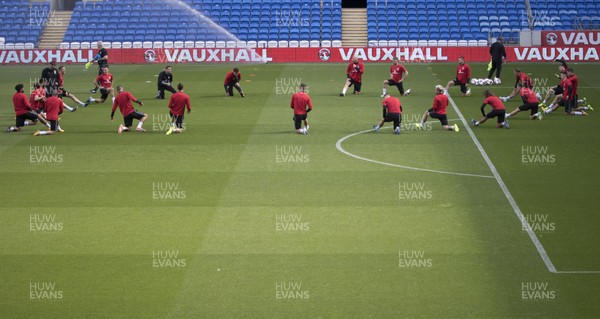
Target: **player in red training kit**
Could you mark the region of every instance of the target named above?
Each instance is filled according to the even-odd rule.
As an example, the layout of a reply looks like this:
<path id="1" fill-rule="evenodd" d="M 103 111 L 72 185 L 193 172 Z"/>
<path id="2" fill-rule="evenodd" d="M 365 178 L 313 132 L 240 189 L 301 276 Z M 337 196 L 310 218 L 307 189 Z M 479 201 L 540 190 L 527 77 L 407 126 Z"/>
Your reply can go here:
<path id="1" fill-rule="evenodd" d="M 399 59 L 397 57 L 393 57 L 393 64 L 390 68 L 390 79 L 383 81 L 382 95 L 380 96 L 383 98 L 387 92 L 386 85 L 392 86 L 396 86 L 401 94 L 399 95 L 405 96 L 410 94 L 411 89 L 404 90 L 403 83 L 405 79 L 409 73 L 403 65 L 399 63 Z"/>
<path id="2" fill-rule="evenodd" d="M 444 95 L 444 87 L 438 84 L 435 88 L 436 95 L 433 102 L 432 108 L 425 112 L 420 123 L 414 125 L 418 128 L 424 128 L 425 124 L 429 117 L 437 119 L 440 121 L 444 129 L 451 131 L 459 132 L 459 128 L 457 124 L 452 125 L 448 125 L 446 110 L 449 102 L 448 96 Z"/>
<path id="3" fill-rule="evenodd" d="M 400 134 L 400 127 L 402 119 L 401 115 L 402 111 L 400 100 L 398 98 L 390 96 L 390 94 L 386 94 L 382 103 L 383 109 L 383 117 L 379 124 L 372 127 L 375 131 L 379 132 L 381 128 L 385 122 L 393 122 L 395 134 Z"/>
<path id="4" fill-rule="evenodd" d="M 299 88 L 299 92 L 293 94 L 290 102 L 290 106 L 294 111 L 294 117 L 293 117 L 296 133 L 306 135 L 308 134 L 309 126 L 307 119 L 307 113 L 311 111 L 313 107 L 312 102 L 310 96 L 306 92 L 307 87 L 306 84 L 302 83 Z M 304 128 L 302 128 L 302 122 L 304 122 Z"/>
<path id="5" fill-rule="evenodd" d="M 172 95 L 171 96 L 168 106 L 170 110 L 170 114 L 172 119 L 171 126 L 165 135 L 169 135 L 173 133 L 181 133 L 183 130 L 183 122 L 185 110 L 187 107 L 188 115 L 191 111 L 191 105 L 189 96 L 183 92 L 184 86 L 181 82 L 177 85 L 178 92 Z"/>
<path id="6" fill-rule="evenodd" d="M 48 124 L 41 115 L 38 114 L 31 106 L 24 91 L 24 85 L 19 83 L 15 87 L 16 93 L 14 94 L 12 99 L 15 112 L 16 120 L 15 126 L 6 128 L 8 133 L 13 132 L 20 131 L 22 126 L 30 125 L 30 123 L 25 121 L 28 119 L 33 121 L 34 126 L 37 120 L 44 124 L 48 126 Z"/>
<path id="7" fill-rule="evenodd" d="M 459 85 L 461 89 L 462 96 L 467 96 L 471 94 L 471 90 L 468 87 L 468 83 L 470 82 L 471 74 L 470 67 L 466 64 L 463 56 L 459 56 L 458 61 L 459 63 L 457 67 L 456 75 L 456 79 L 448 82 L 445 89 L 447 92 L 450 86 Z"/>
<path id="8" fill-rule="evenodd" d="M 506 116 L 505 108 L 502 102 L 499 97 L 495 96 L 490 90 L 484 90 L 483 94 L 485 98 L 481 107 L 481 111 L 484 117 L 478 121 L 471 119 L 471 121 L 474 126 L 478 126 L 483 123 L 492 118 L 497 117 L 497 128 L 502 128 L 504 127 L 508 129 L 509 125 L 507 120 L 505 120 L 505 114 Z M 492 105 L 492 111 L 485 115 L 484 109 L 487 104 Z"/>
<path id="9" fill-rule="evenodd" d="M 53 135 L 56 131 L 60 132 L 64 132 L 59 123 L 59 115 L 63 113 L 64 109 L 64 104 L 62 100 L 57 96 L 59 91 L 55 90 L 50 91 L 51 96 L 47 98 L 44 106 L 46 114 L 46 118 L 50 125 L 49 130 L 45 131 L 39 131 L 39 130 L 34 133 L 34 136 L 45 135 Z"/>
<path id="10" fill-rule="evenodd" d="M 234 68 L 233 70 L 227 73 L 224 82 L 224 88 L 226 93 L 225 96 L 233 96 L 233 88 L 236 88 L 242 98 L 245 97 L 245 96 L 239 82 L 241 80 L 242 76 L 238 68 Z"/>
<path id="11" fill-rule="evenodd" d="M 101 98 L 97 99 L 90 97 L 84 105 L 85 107 L 91 103 L 104 103 L 107 97 L 111 95 L 113 104 L 115 99 L 114 94 L 114 89 L 112 88 L 113 76 L 109 72 L 108 68 L 104 67 L 102 70 L 102 74 L 97 77 L 93 83 L 96 87 L 96 89 L 100 88 Z"/>
<path id="12" fill-rule="evenodd" d="M 120 134 L 125 131 L 128 132 L 133 123 L 133 119 L 138 119 L 139 121 L 137 126 L 136 131 L 141 132 L 145 132 L 142 126 L 148 115 L 144 113 L 138 111 L 133 108 L 132 101 L 143 107 L 143 102 L 136 99 L 130 92 L 124 91 L 123 86 L 119 85 L 117 89 L 118 94 L 113 103 L 113 106 L 111 112 L 111 121 L 115 120 L 114 119 L 114 114 L 117 107 L 119 107 L 124 119 L 124 125 L 120 124 L 117 132 Z"/>
<path id="13" fill-rule="evenodd" d="M 516 81 L 515 84 L 514 88 L 510 95 L 509 95 L 505 97 L 500 97 L 500 99 L 504 102 L 505 102 L 520 93 L 520 88 L 517 87 L 519 86 L 525 88 L 533 89 L 534 85 L 533 86 L 533 81 L 530 76 L 529 76 L 524 72 L 522 72 L 519 68 L 515 68 L 514 72 Z M 541 95 L 537 92 L 536 96 L 538 99 L 542 99 Z"/>
<path id="14" fill-rule="evenodd" d="M 345 96 L 346 92 L 350 86 L 354 85 L 354 89 L 353 94 L 361 94 L 362 79 L 362 75 L 364 72 L 364 64 L 356 57 L 354 57 L 352 62 L 348 65 L 346 72 L 347 78 L 344 88 L 340 94 L 340 96 Z"/>
<path id="15" fill-rule="evenodd" d="M 524 104 L 520 106 L 510 113 L 506 115 L 506 119 L 515 115 L 522 111 L 530 110 L 530 114 L 529 119 L 535 119 L 542 120 L 542 112 L 538 112 L 539 106 L 539 100 L 536 96 L 535 92 L 529 88 L 523 87 L 519 84 L 518 86 L 520 94 Z"/>

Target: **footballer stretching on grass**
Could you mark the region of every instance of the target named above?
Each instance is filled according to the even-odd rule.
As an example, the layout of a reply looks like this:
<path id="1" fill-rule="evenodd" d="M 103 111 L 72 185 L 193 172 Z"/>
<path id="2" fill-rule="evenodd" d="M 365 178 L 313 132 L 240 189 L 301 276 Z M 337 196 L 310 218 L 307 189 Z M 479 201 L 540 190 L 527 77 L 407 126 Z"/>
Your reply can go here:
<path id="1" fill-rule="evenodd" d="M 470 66 L 466 64 L 463 56 L 459 56 L 458 60 L 458 64 L 456 72 L 456 78 L 448 82 L 445 88 L 446 91 L 448 91 L 450 86 L 459 85 L 462 95 L 463 96 L 468 96 L 472 93 L 469 87 L 468 89 L 468 83 L 470 82 L 471 74 Z"/>
<path id="2" fill-rule="evenodd" d="M 309 126 L 307 119 L 308 112 L 312 111 L 313 105 L 310 96 L 306 93 L 307 85 L 302 83 L 299 88 L 299 92 L 293 94 L 290 103 L 290 108 L 294 110 L 294 115 L 293 117 L 296 133 L 306 135 L 308 134 Z M 304 123 L 304 127 L 302 127 L 302 123 Z"/>
<path id="3" fill-rule="evenodd" d="M 113 78 L 112 74 L 110 74 L 108 68 L 106 67 L 102 69 L 102 74 L 97 77 L 93 83 L 96 87 L 96 89 L 100 88 L 101 95 L 101 99 L 95 99 L 91 96 L 83 106 L 87 106 L 91 103 L 99 104 L 100 103 L 104 103 L 110 94 L 112 97 L 113 104 L 115 99 L 114 94 L 114 90 L 112 86 Z"/>
<path id="4" fill-rule="evenodd" d="M 233 96 L 233 88 L 235 88 L 239 93 L 242 98 L 245 97 L 244 93 L 239 83 L 242 77 L 242 76 L 238 68 L 234 68 L 233 70 L 227 73 L 224 82 L 225 96 Z"/>
<path id="5" fill-rule="evenodd" d="M 34 125 L 39 121 L 45 125 L 50 126 L 41 115 L 36 112 L 38 110 L 32 109 L 30 104 L 24 91 L 24 85 L 19 83 L 15 87 L 16 92 L 12 98 L 16 119 L 15 126 L 9 126 L 6 132 L 16 132 L 21 130 L 21 127 L 26 126 L 33 124 Z M 33 122 L 28 122 L 25 120 L 30 120 Z M 45 96 L 43 98 L 45 101 Z"/>
<path id="6" fill-rule="evenodd" d="M 171 119 L 171 126 L 165 135 L 169 135 L 173 133 L 183 133 L 183 123 L 185 111 L 186 107 L 189 115 L 191 111 L 191 105 L 189 96 L 183 92 L 185 86 L 180 82 L 177 87 L 178 92 L 172 95 L 169 101 L 168 107 L 169 107 Z"/>
<path id="7" fill-rule="evenodd" d="M 384 80 L 383 83 L 382 93 L 381 97 L 383 98 L 387 93 L 387 86 L 396 86 L 401 96 L 405 96 L 410 94 L 411 89 L 404 90 L 403 84 L 405 80 L 409 73 L 403 65 L 399 63 L 399 59 L 395 56 L 393 59 L 393 64 L 390 68 L 390 77 L 388 80 Z"/>
<path id="8" fill-rule="evenodd" d="M 401 112 L 402 114 L 402 107 L 399 99 L 395 97 L 390 96 L 390 94 L 386 94 L 382 103 L 383 109 L 383 117 L 379 123 L 372 128 L 377 132 L 379 132 L 382 126 L 387 122 L 393 122 L 394 128 L 394 134 L 401 134 L 401 129 L 400 127 L 402 119 Z"/>
<path id="9" fill-rule="evenodd" d="M 508 128 L 510 127 L 508 123 L 505 119 L 506 112 L 505 107 L 500 98 L 496 96 L 489 90 L 484 90 L 483 94 L 485 98 L 481 107 L 481 112 L 483 116 L 478 122 L 473 119 L 470 120 L 474 126 L 478 126 L 484 123 L 489 119 L 497 117 L 497 128 Z M 484 110 L 487 103 L 492 107 L 492 111 L 486 114 Z"/>
<path id="10" fill-rule="evenodd" d="M 534 91 L 527 87 L 523 87 L 519 84 L 518 86 L 519 92 L 524 104 L 520 106 L 504 117 L 507 119 L 510 117 L 514 116 L 520 112 L 530 110 L 530 114 L 529 119 L 536 120 L 534 119 L 542 120 L 542 113 L 538 111 L 539 107 L 539 100 Z"/>
<path id="11" fill-rule="evenodd" d="M 122 85 L 118 85 L 117 88 L 118 94 L 113 103 L 113 106 L 111 112 L 111 121 L 115 120 L 114 119 L 114 114 L 117 107 L 119 107 L 121 113 L 123 114 L 124 124 L 120 124 L 117 131 L 120 135 L 123 132 L 128 132 L 133 123 L 133 119 L 138 119 L 139 121 L 137 126 L 136 131 L 141 132 L 145 132 L 145 129 L 142 128 L 143 123 L 148 117 L 148 115 L 144 113 L 138 111 L 133 108 L 132 101 L 143 107 L 143 103 L 137 99 L 129 92 L 125 91 Z"/>
<path id="12" fill-rule="evenodd" d="M 362 75 L 364 72 L 364 64 L 360 61 L 359 61 L 358 57 L 354 57 L 352 62 L 348 66 L 346 72 L 347 77 L 345 85 L 342 90 L 339 96 L 345 96 L 347 91 L 350 86 L 354 85 L 353 94 L 360 94 L 362 85 Z"/>
<path id="13" fill-rule="evenodd" d="M 442 126 L 446 130 L 459 132 L 459 128 L 457 124 L 452 125 L 448 125 L 446 110 L 449 103 L 448 96 L 444 95 L 444 87 L 438 84 L 435 88 L 436 95 L 433 102 L 432 108 L 425 112 L 420 123 L 415 124 L 416 127 L 421 129 L 424 128 L 425 124 L 429 117 L 434 118 L 439 120 Z"/>
<path id="14" fill-rule="evenodd" d="M 57 132 L 64 132 L 59 123 L 59 115 L 63 113 L 64 109 L 64 104 L 62 100 L 57 96 L 58 92 L 54 91 L 51 96 L 46 99 L 45 106 L 46 118 L 50 125 L 49 130 L 45 131 L 41 131 L 39 130 L 34 133 L 34 136 L 45 135 L 52 135 Z"/>

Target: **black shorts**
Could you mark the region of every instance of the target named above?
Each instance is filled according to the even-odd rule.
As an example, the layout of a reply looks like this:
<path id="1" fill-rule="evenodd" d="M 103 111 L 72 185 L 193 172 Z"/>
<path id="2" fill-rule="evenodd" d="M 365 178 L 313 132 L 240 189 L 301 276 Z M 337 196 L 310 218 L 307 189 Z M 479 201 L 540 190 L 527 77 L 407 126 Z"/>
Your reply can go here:
<path id="1" fill-rule="evenodd" d="M 53 131 L 57 131 L 58 125 L 58 120 L 48 120 L 48 122 L 50 125 L 50 130 Z"/>
<path id="2" fill-rule="evenodd" d="M 62 98 L 70 96 L 70 93 L 63 88 L 59 88 L 58 93 L 58 97 L 62 99 Z"/>
<path id="3" fill-rule="evenodd" d="M 576 108 L 576 101 L 572 99 L 567 99 L 569 100 L 562 100 L 564 101 L 565 111 L 567 113 L 571 113 L 572 110 L 575 106 Z"/>
<path id="4" fill-rule="evenodd" d="M 555 95 L 559 95 L 563 93 L 563 89 L 562 86 L 559 85 L 557 86 L 554 88 L 553 87 L 554 93 Z"/>
<path id="5" fill-rule="evenodd" d="M 183 127 L 183 123 L 184 115 L 175 115 L 171 112 L 170 111 L 170 116 L 172 119 L 175 118 L 175 121 L 176 127 L 182 129 Z"/>
<path id="6" fill-rule="evenodd" d="M 455 85 L 459 85 L 461 89 L 461 91 L 464 95 L 467 91 L 466 83 L 463 83 L 458 80 L 458 78 L 457 78 L 453 80 L 453 84 Z"/>
<path id="7" fill-rule="evenodd" d="M 527 103 L 520 106 L 519 105 L 519 110 L 522 111 L 531 110 L 531 115 L 532 115 L 538 112 L 539 103 Z"/>
<path id="8" fill-rule="evenodd" d="M 384 118 L 384 122 L 396 122 L 400 123 L 401 121 L 401 114 L 399 113 L 387 113 Z"/>
<path id="9" fill-rule="evenodd" d="M 498 117 L 497 122 L 500 123 L 504 122 L 505 120 L 505 116 L 506 112 L 505 109 L 500 109 L 502 110 L 493 110 L 486 115 L 486 118 L 490 119 L 496 117 Z"/>
<path id="10" fill-rule="evenodd" d="M 438 119 L 441 123 L 441 124 L 445 126 L 448 125 L 447 115 L 445 114 L 439 114 L 434 112 L 433 109 L 430 109 L 429 111 L 428 109 L 429 115 L 432 118 Z"/>
<path id="11" fill-rule="evenodd" d="M 307 119 L 307 114 L 294 114 L 293 120 L 294 120 L 295 129 L 297 130 L 301 128 L 302 122 L 302 121 Z"/>
<path id="12" fill-rule="evenodd" d="M 392 79 L 388 79 L 388 81 L 387 79 L 388 85 L 393 86 L 403 85 L 401 84 L 404 82 L 397 82 Z"/>
<path id="13" fill-rule="evenodd" d="M 361 82 L 355 81 L 354 79 L 350 78 L 347 79 L 350 81 L 350 85 L 360 85 L 363 83 Z"/>
<path id="14" fill-rule="evenodd" d="M 16 123 L 15 125 L 17 128 L 25 126 L 25 120 L 28 119 L 33 121 L 37 121 L 38 119 L 38 114 L 34 112 L 30 111 L 29 112 L 18 116 L 16 116 Z"/>
<path id="15" fill-rule="evenodd" d="M 101 99 L 106 100 L 106 99 L 109 95 L 110 94 L 109 90 L 105 88 L 101 88 L 100 91 L 101 95 Z"/>
<path id="16" fill-rule="evenodd" d="M 133 122 L 133 119 L 136 119 L 141 120 L 145 115 L 146 114 L 136 111 L 135 111 L 124 117 L 124 123 L 125 127 L 129 127 L 132 126 Z"/>

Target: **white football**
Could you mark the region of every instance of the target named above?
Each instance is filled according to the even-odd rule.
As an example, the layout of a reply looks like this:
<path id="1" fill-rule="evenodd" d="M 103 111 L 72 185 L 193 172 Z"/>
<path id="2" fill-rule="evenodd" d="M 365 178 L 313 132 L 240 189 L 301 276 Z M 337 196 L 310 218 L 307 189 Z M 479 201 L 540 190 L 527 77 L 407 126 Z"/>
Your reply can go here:
<path id="1" fill-rule="evenodd" d="M 492 85 L 494 83 L 493 80 L 489 79 L 485 79 L 485 84 L 488 85 Z"/>
<path id="2" fill-rule="evenodd" d="M 499 78 L 495 78 L 494 81 L 495 84 L 497 85 L 501 84 L 501 79 Z"/>
<path id="3" fill-rule="evenodd" d="M 476 85 L 477 81 L 477 79 L 476 78 L 472 78 L 470 82 L 472 85 Z"/>

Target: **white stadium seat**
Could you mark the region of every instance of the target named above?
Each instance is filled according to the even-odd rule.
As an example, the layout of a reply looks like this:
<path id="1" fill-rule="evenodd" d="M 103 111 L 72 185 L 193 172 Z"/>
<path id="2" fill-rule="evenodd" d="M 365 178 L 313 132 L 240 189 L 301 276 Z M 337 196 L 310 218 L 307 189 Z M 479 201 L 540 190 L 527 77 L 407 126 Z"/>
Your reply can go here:
<path id="1" fill-rule="evenodd" d="M 299 41 L 293 40 L 288 42 L 290 43 L 288 44 L 290 48 L 295 48 L 299 47 Z"/>
<path id="2" fill-rule="evenodd" d="M 321 42 L 321 46 L 324 47 L 331 47 L 332 45 L 331 41 L 329 40 L 324 40 Z"/>
<path id="3" fill-rule="evenodd" d="M 187 48 L 194 48 L 194 41 L 185 41 L 184 45 L 186 49 Z"/>
<path id="4" fill-rule="evenodd" d="M 248 41 L 246 45 L 247 47 L 252 48 L 256 48 L 258 44 L 257 41 Z"/>
<path id="5" fill-rule="evenodd" d="M 163 48 L 164 46 L 163 42 L 161 41 L 154 41 L 153 44 L 153 48 Z"/>
<path id="6" fill-rule="evenodd" d="M 208 48 L 215 48 L 216 46 L 216 45 L 215 41 L 206 41 L 205 43 L 205 47 Z"/>
<path id="7" fill-rule="evenodd" d="M 5 49 L 8 50 L 14 50 L 15 48 L 15 44 L 13 43 L 5 43 L 4 46 Z"/>
<path id="8" fill-rule="evenodd" d="M 284 40 L 280 40 L 282 41 L 278 41 L 278 47 L 283 48 L 287 48 L 289 45 L 288 41 Z"/>
<path id="9" fill-rule="evenodd" d="M 448 41 L 446 40 L 439 40 L 437 41 L 438 45 L 437 43 L 438 46 L 447 47 L 448 45 Z"/>
<path id="10" fill-rule="evenodd" d="M 226 48 L 226 42 L 224 41 L 216 41 L 215 43 L 215 47 L 218 48 Z"/>
<path id="11" fill-rule="evenodd" d="M 122 43 L 122 48 L 127 49 L 131 48 L 133 47 L 133 43 L 128 41 L 126 41 Z"/>
<path id="12" fill-rule="evenodd" d="M 448 46 L 451 47 L 457 47 L 458 45 L 458 44 L 457 40 L 448 40 Z"/>
<path id="13" fill-rule="evenodd" d="M 268 42 L 263 40 L 261 40 L 257 42 L 257 47 L 260 48 L 266 48 L 268 46 Z"/>
<path id="14" fill-rule="evenodd" d="M 112 48 L 118 48 L 116 49 L 122 48 L 122 43 L 120 42 L 112 42 Z"/>
<path id="15" fill-rule="evenodd" d="M 205 43 L 204 41 L 195 41 L 194 46 L 197 48 L 204 48 L 206 44 Z"/>
<path id="16" fill-rule="evenodd" d="M 276 48 L 278 43 L 277 42 L 277 41 L 272 40 L 267 42 L 267 47 L 272 48 Z"/>
<path id="17" fill-rule="evenodd" d="M 387 40 L 380 40 L 377 42 L 377 46 L 382 47 L 387 47 L 388 45 L 388 44 Z"/>
<path id="18" fill-rule="evenodd" d="M 396 40 L 388 40 L 388 46 L 391 47 L 397 47 L 398 45 L 398 41 Z"/>
<path id="19" fill-rule="evenodd" d="M 177 48 L 184 48 L 184 42 L 182 41 L 175 41 L 174 43 L 174 47 Z"/>
<path id="20" fill-rule="evenodd" d="M 163 42 L 164 48 L 174 48 L 174 44 L 173 41 L 165 41 Z"/>
<path id="21" fill-rule="evenodd" d="M 428 40 L 427 42 L 427 46 L 438 46 L 438 41 L 436 40 Z"/>
<path id="22" fill-rule="evenodd" d="M 310 47 L 310 42 L 306 40 L 303 40 L 299 42 L 299 47 L 305 48 Z"/>
<path id="23" fill-rule="evenodd" d="M 400 47 L 404 47 L 408 46 L 408 41 L 406 40 L 399 40 L 398 42 L 398 46 Z"/>
<path id="24" fill-rule="evenodd" d="M 71 42 L 70 44 L 70 48 L 73 49 L 80 49 L 81 45 L 81 43 L 79 42 Z"/>
<path id="25" fill-rule="evenodd" d="M 61 42 L 59 47 L 61 48 L 59 49 L 68 49 L 70 48 L 70 44 L 67 42 Z"/>
<path id="26" fill-rule="evenodd" d="M 320 47 L 320 42 L 317 40 L 313 40 L 309 42 L 311 48 L 312 47 Z"/>
<path id="27" fill-rule="evenodd" d="M 145 48 L 151 48 L 153 47 L 153 43 L 150 41 L 145 41 L 144 43 L 143 41 L 142 47 Z"/>
<path id="28" fill-rule="evenodd" d="M 333 40 L 332 42 L 332 46 L 335 47 L 342 47 L 342 41 L 340 40 Z"/>
<path id="29" fill-rule="evenodd" d="M 25 48 L 25 47 L 24 43 L 15 43 L 15 50 L 24 50 Z"/>
<path id="30" fill-rule="evenodd" d="M 133 42 L 132 46 L 134 47 L 132 48 L 141 48 L 143 47 L 143 43 L 138 41 L 134 41 L 136 42 Z"/>
<path id="31" fill-rule="evenodd" d="M 408 42 L 408 46 L 418 46 L 418 41 L 416 40 L 409 40 Z"/>
<path id="32" fill-rule="evenodd" d="M 89 42 L 81 42 L 80 47 L 82 49 L 90 49 L 91 47 L 91 43 Z"/>
<path id="33" fill-rule="evenodd" d="M 30 50 L 35 48 L 35 44 L 33 43 L 25 43 L 25 49 Z"/>
<path id="34" fill-rule="evenodd" d="M 247 42 L 245 41 L 240 41 L 242 40 L 236 42 L 236 47 L 240 48 L 244 48 L 247 47 Z"/>
<path id="35" fill-rule="evenodd" d="M 226 41 L 226 48 L 235 48 L 236 46 L 236 42 L 234 41 Z"/>

